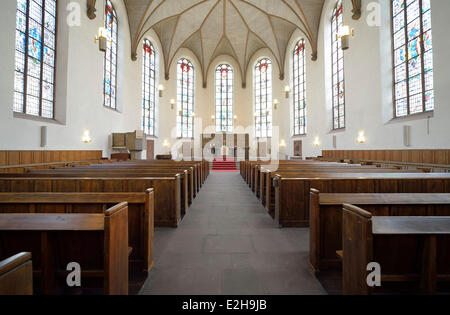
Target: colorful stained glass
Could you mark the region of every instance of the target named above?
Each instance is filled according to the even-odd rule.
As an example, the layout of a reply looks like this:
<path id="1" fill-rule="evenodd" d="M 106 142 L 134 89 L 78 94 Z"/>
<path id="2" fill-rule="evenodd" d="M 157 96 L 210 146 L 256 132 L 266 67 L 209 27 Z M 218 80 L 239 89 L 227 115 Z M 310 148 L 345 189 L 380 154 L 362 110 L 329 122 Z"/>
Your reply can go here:
<path id="1" fill-rule="evenodd" d="M 182 58 L 177 62 L 177 106 L 178 110 L 177 121 L 177 137 L 182 138 L 193 138 L 194 120 L 194 88 L 195 80 L 194 73 L 195 73 L 193 65 L 189 60 Z"/>
<path id="2" fill-rule="evenodd" d="M 272 63 L 270 59 L 264 58 L 257 63 L 254 70 L 255 94 L 255 114 L 256 118 L 255 120 L 256 138 L 268 138 L 272 137 Z"/>
<path id="3" fill-rule="evenodd" d="M 117 55 L 118 45 L 116 39 L 117 39 L 118 25 L 117 17 L 116 12 L 110 1 L 111 0 L 107 0 L 105 7 L 105 15 L 104 26 L 106 30 L 108 37 L 107 44 L 107 48 L 105 53 L 104 64 L 104 106 L 109 107 L 113 109 L 117 109 L 116 104 L 116 89 L 117 89 L 115 77 L 117 73 Z"/>
<path id="4" fill-rule="evenodd" d="M 158 69 L 157 54 L 152 44 L 149 40 L 145 39 L 143 45 L 143 67 L 142 80 L 143 102 L 143 109 L 142 118 L 143 129 L 146 134 L 152 136 L 157 136 L 157 102 L 159 98 L 156 96 L 157 90 Z"/>
<path id="5" fill-rule="evenodd" d="M 56 45 L 55 41 L 56 27 L 55 20 L 56 4 L 56 0 L 47 0 L 44 2 L 41 0 L 17 0 L 16 25 L 15 79 L 14 111 L 31 115 L 41 116 L 47 118 L 53 118 L 54 86 L 55 66 L 54 62 Z M 53 13 L 53 17 L 48 13 Z"/>
<path id="6" fill-rule="evenodd" d="M 233 132 L 233 74 L 233 70 L 231 66 L 226 64 L 217 66 L 215 74 L 216 94 L 216 113 L 215 117 L 216 131 L 219 132 Z"/>
<path id="7" fill-rule="evenodd" d="M 343 8 L 342 1 L 338 1 L 334 10 L 331 21 L 332 37 L 331 36 L 332 50 L 332 102 L 333 124 L 333 129 L 340 129 L 345 128 L 345 98 L 344 65 L 344 60 L 343 51 L 341 47 L 341 42 L 338 35 L 343 25 Z M 401 38 L 397 39 L 401 41 Z"/>
<path id="8" fill-rule="evenodd" d="M 305 59 L 305 42 L 302 38 L 296 45 L 293 52 L 293 136 L 306 134 L 306 82 Z"/>
<path id="9" fill-rule="evenodd" d="M 396 117 L 404 116 L 434 109 L 433 84 L 432 38 L 430 0 L 392 0 L 393 19 L 394 63 L 394 71 L 395 85 L 394 89 L 395 103 L 396 108 L 395 113 Z"/>

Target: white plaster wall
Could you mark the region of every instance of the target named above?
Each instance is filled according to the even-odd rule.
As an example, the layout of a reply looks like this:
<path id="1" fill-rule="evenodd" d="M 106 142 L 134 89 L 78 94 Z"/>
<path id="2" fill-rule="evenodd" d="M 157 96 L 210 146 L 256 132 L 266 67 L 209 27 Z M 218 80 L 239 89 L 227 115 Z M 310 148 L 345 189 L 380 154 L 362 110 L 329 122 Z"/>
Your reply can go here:
<path id="1" fill-rule="evenodd" d="M 273 61 L 273 98 L 281 101 L 278 110 L 273 110 L 273 125 L 279 128 L 279 136 L 272 142 L 277 143 L 282 139 L 288 143 L 288 147 L 279 149 L 284 154 L 293 154 L 293 140 L 302 139 L 304 156 L 320 155 L 322 149 L 332 149 L 333 134 L 337 137 L 337 149 L 407 149 L 403 144 L 403 125 L 412 126 L 412 148 L 450 148 L 449 126 L 450 110 L 450 93 L 448 75 L 450 71 L 448 34 L 450 7 L 450 1 L 432 0 L 432 10 L 435 80 L 435 113 L 429 120 L 431 133 L 427 133 L 427 115 L 413 118 L 392 120 L 392 84 L 390 12 L 389 1 L 380 1 L 382 27 L 370 27 L 366 21 L 368 16 L 367 5 L 376 1 L 362 0 L 363 14 L 359 22 L 351 19 L 351 0 L 344 0 L 344 22 L 355 29 L 355 35 L 350 42 L 350 49 L 345 52 L 346 106 L 346 129 L 338 132 L 331 131 L 330 17 L 336 0 L 327 0 L 323 12 L 318 41 L 318 61 L 311 61 L 311 47 L 307 41 L 307 136 L 292 137 L 292 109 L 291 100 L 284 97 L 284 87 L 290 84 L 292 72 L 291 55 L 294 45 L 303 35 L 298 31 L 292 36 L 285 66 L 285 81 L 279 80 L 279 66 L 269 49 L 261 49 L 251 59 L 247 75 L 247 88 L 243 89 L 240 69 L 237 62 L 229 56 L 219 56 L 209 68 L 207 88 L 203 88 L 200 63 L 191 51 L 183 49 L 178 52 L 171 65 L 169 81 L 164 79 L 164 64 L 161 45 L 155 33 L 151 30 L 144 36 L 150 39 L 159 53 L 160 69 L 160 82 L 165 88 L 163 97 L 159 99 L 159 129 L 155 145 L 155 154 L 169 153 L 162 145 L 166 139 L 171 145 L 176 144 L 176 122 L 177 108 L 170 109 L 170 99 L 176 99 L 176 62 L 182 57 L 189 59 L 195 66 L 195 112 L 196 156 L 200 156 L 200 133 L 214 132 L 210 116 L 215 114 L 214 77 L 215 66 L 227 62 L 233 67 L 235 75 L 234 90 L 234 114 L 238 116 L 235 126 L 238 132 L 253 132 L 254 120 L 253 67 L 260 58 L 267 57 Z M 126 132 L 141 128 L 141 81 L 142 53 L 138 48 L 138 61 L 132 62 L 130 56 L 130 38 L 126 12 L 122 0 L 113 0 L 119 19 L 118 112 L 103 107 L 103 57 L 93 40 L 98 28 L 102 23 L 103 1 L 97 1 L 97 18 L 91 22 L 85 15 L 85 0 L 78 0 L 82 9 L 81 27 L 68 27 L 65 21 L 67 13 L 66 6 L 69 0 L 59 0 L 58 46 L 56 98 L 57 117 L 63 124 L 47 123 L 13 117 L 12 106 L 14 83 L 15 1 L 8 1 L 0 13 L 0 35 L 2 41 L 0 67 L 0 149 L 39 149 L 39 129 L 43 124 L 48 126 L 48 149 L 103 149 L 105 156 L 109 151 L 109 135 L 113 132 Z M 93 143 L 85 144 L 80 141 L 84 129 L 90 129 Z M 357 144 L 356 139 L 360 130 L 364 130 L 367 140 L 366 144 Z M 315 148 L 312 144 L 315 137 L 320 137 L 321 146 Z M 256 143 L 251 140 L 251 155 L 255 155 Z"/>
<path id="2" fill-rule="evenodd" d="M 16 1 L 5 1 L 0 12 L 0 35 L 2 44 L 0 48 L 0 72 L 0 149 L 15 150 L 40 150 L 40 126 L 48 126 L 48 136 L 46 149 L 77 149 L 82 150 L 101 149 L 106 157 L 109 152 L 109 135 L 114 132 L 132 131 L 140 127 L 140 72 L 139 63 L 131 61 L 130 36 L 126 11 L 122 0 L 112 0 L 117 12 L 119 24 L 118 79 L 118 91 L 117 100 L 119 111 L 114 111 L 103 106 L 103 55 L 98 49 L 98 45 L 93 42 L 98 29 L 103 23 L 104 1 L 97 1 L 97 18 L 90 21 L 86 15 L 86 1 L 80 0 L 74 1 L 80 4 L 81 12 L 81 25 L 69 27 L 66 21 L 68 0 L 58 0 L 58 14 L 56 95 L 55 102 L 57 122 L 45 122 L 13 117 L 14 65 L 15 31 Z M 85 129 L 89 129 L 93 142 L 86 144 L 80 141 Z"/>
<path id="3" fill-rule="evenodd" d="M 352 0 L 344 0 L 344 23 L 355 29 L 355 35 L 350 41 L 350 49 L 344 52 L 346 89 L 346 127 L 344 131 L 332 132 L 331 94 L 330 19 L 336 0 L 327 0 L 323 10 L 318 43 L 318 61 L 307 63 L 308 136 L 294 138 L 303 140 L 303 156 L 319 156 L 322 150 L 333 150 L 333 134 L 337 137 L 337 149 L 343 150 L 396 149 L 427 149 L 450 148 L 450 107 L 449 100 L 450 94 L 448 74 L 450 70 L 448 55 L 450 47 L 447 30 L 450 26 L 450 1 L 431 0 L 432 12 L 435 81 L 435 114 L 420 115 L 412 118 L 393 119 L 391 35 L 390 20 L 390 1 L 362 0 L 363 15 L 357 22 L 351 18 Z M 371 12 L 366 9 L 370 3 L 379 3 L 381 10 L 381 27 L 370 27 L 366 20 Z M 411 147 L 403 146 L 403 125 L 411 125 Z M 364 131 L 367 140 L 365 144 L 358 144 L 356 141 L 359 131 Z M 316 136 L 320 138 L 321 145 L 317 147 L 311 146 Z M 429 115 L 429 133 L 427 125 Z"/>

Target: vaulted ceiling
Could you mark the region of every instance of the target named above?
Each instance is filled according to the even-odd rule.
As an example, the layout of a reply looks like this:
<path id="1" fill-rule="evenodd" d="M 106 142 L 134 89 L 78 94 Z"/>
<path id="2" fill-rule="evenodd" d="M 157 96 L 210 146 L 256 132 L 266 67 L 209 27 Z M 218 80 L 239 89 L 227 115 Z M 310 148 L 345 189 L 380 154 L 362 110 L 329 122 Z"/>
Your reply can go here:
<path id="1" fill-rule="evenodd" d="M 162 53 L 164 57 L 166 79 L 168 79 L 170 67 L 178 51 L 182 48 L 188 48 L 195 54 L 201 64 L 203 79 L 203 84 L 206 88 L 208 71 L 215 58 L 221 55 L 230 55 L 238 62 L 243 80 L 243 87 L 246 83 L 246 75 L 252 56 L 262 48 L 267 48 L 273 53 L 280 70 L 280 78 L 284 79 L 284 67 L 286 60 L 286 50 L 292 35 L 297 28 L 302 32 L 312 48 L 313 60 L 317 59 L 317 37 L 324 0 L 124 0 L 128 13 L 132 43 L 133 60 L 137 58 L 139 45 L 147 32 L 152 29 L 156 32 L 162 45 Z"/>

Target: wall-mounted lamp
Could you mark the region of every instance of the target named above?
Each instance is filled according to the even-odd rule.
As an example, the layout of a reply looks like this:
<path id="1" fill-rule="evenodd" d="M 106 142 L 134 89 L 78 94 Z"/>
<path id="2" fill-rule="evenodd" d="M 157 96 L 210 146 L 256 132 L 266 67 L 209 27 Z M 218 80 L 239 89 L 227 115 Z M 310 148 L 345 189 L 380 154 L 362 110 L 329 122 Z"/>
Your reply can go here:
<path id="1" fill-rule="evenodd" d="M 317 135 L 317 137 L 315 137 L 313 142 L 313 146 L 317 147 L 320 146 L 320 139 Z"/>
<path id="2" fill-rule="evenodd" d="M 364 132 L 365 131 L 360 131 L 357 139 L 357 143 L 362 144 L 366 142 L 366 138 Z"/>
<path id="3" fill-rule="evenodd" d="M 108 33 L 106 29 L 104 27 L 100 27 L 98 30 L 98 33 L 95 38 L 95 43 L 99 42 L 99 50 L 102 52 L 106 52 L 107 50 Z"/>
<path id="4" fill-rule="evenodd" d="M 234 117 L 234 121 L 236 121 L 238 117 L 237 115 L 234 115 L 233 119 Z"/>
<path id="5" fill-rule="evenodd" d="M 286 148 L 287 146 L 287 145 L 284 139 L 283 138 L 280 142 L 280 148 Z"/>
<path id="6" fill-rule="evenodd" d="M 159 97 L 161 98 L 163 97 L 164 87 L 163 85 L 159 85 L 158 89 L 159 93 Z"/>
<path id="7" fill-rule="evenodd" d="M 346 50 L 349 49 L 349 40 L 350 36 L 354 36 L 354 29 L 351 29 L 348 25 L 344 25 L 339 31 L 338 35 L 338 39 L 339 37 L 341 41 L 341 46 L 342 50 Z"/>
<path id="8" fill-rule="evenodd" d="M 171 99 L 170 102 L 171 106 L 171 110 L 173 110 L 176 102 L 175 103 L 175 99 Z"/>
<path id="9" fill-rule="evenodd" d="M 273 104 L 274 102 L 274 108 L 277 109 L 278 109 L 279 102 L 278 99 L 274 99 Z"/>
<path id="10" fill-rule="evenodd" d="M 81 140 L 83 143 L 88 143 L 92 142 L 92 139 L 90 135 L 90 131 L 86 129 L 86 131 L 85 129 L 82 137 Z"/>
<path id="11" fill-rule="evenodd" d="M 290 87 L 291 86 L 287 85 L 284 90 L 285 92 L 285 98 L 288 99 L 290 95 Z"/>
<path id="12" fill-rule="evenodd" d="M 215 117 L 213 114 L 211 117 L 211 121 L 214 122 L 215 121 Z"/>
<path id="13" fill-rule="evenodd" d="M 163 143 L 163 147 L 168 148 L 170 147 L 170 144 L 166 138 Z"/>
<path id="14" fill-rule="evenodd" d="M 192 112 L 189 116 L 192 118 L 196 117 L 195 116 L 195 112 Z"/>

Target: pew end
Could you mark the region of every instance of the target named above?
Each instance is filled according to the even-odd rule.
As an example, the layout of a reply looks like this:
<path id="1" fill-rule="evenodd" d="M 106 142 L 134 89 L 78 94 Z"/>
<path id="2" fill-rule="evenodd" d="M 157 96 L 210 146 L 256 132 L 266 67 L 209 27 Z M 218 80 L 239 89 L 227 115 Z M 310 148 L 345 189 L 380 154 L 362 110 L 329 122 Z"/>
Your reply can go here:
<path id="1" fill-rule="evenodd" d="M 28 252 L 22 252 L 0 262 L 0 295 L 33 295 L 33 283 L 32 260 L 32 255 Z"/>

